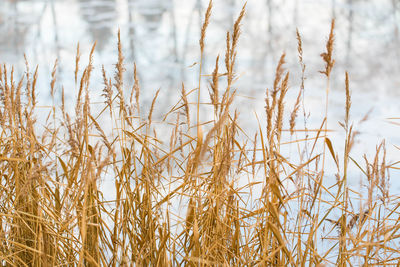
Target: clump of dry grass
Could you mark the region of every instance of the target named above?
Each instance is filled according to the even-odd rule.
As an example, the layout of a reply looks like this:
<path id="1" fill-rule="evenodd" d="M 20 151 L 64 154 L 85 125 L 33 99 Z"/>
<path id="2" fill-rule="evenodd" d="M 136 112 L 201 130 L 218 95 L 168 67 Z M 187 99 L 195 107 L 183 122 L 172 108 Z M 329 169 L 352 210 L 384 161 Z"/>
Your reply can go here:
<path id="1" fill-rule="evenodd" d="M 241 22 L 245 12 L 243 8 L 226 40 L 225 65 L 226 73 L 221 75 L 218 56 L 210 80 L 210 102 L 214 110 L 214 120 L 210 123 L 200 122 L 200 91 L 203 71 L 200 66 L 198 87 L 190 91 L 182 84 L 180 101 L 156 125 L 152 115 L 159 91 L 155 95 L 147 117 L 140 113 L 140 86 L 134 65 L 133 86 L 126 100 L 124 80 L 125 66 L 121 41 L 118 34 L 118 58 L 114 78 L 110 78 L 102 67 L 104 106 L 97 111 L 92 111 L 89 90 L 95 45 L 91 50 L 88 65 L 81 72 L 79 44 L 76 57 L 75 82 L 78 91 L 74 115 L 65 110 L 64 96 L 59 111 L 54 102 L 44 126 L 35 123 L 37 67 L 31 75 L 28 63 L 25 77 L 15 82 L 14 70 L 0 66 L 0 193 L 0 257 L 2 266 L 51 266 L 68 265 L 91 266 L 230 266 L 253 265 L 266 266 L 353 265 L 389 265 L 399 263 L 398 233 L 399 228 L 397 199 L 388 194 L 388 169 L 394 166 L 387 164 L 385 142 L 380 144 L 373 159 L 363 158 L 364 164 L 353 159 L 351 153 L 355 135 L 350 119 L 351 102 L 349 76 L 345 74 L 345 121 L 341 123 L 345 132 L 345 147 L 342 160 L 335 151 L 334 142 L 328 138 L 327 112 L 319 130 L 300 129 L 296 124 L 305 88 L 305 64 L 303 60 L 301 36 L 297 31 L 299 58 L 302 74 L 300 90 L 288 122 L 284 119 L 287 112 L 285 101 L 289 86 L 289 73 L 285 68 L 285 53 L 278 63 L 272 88 L 266 92 L 265 107 L 266 129 L 261 129 L 250 140 L 240 126 L 238 112 L 232 110 L 235 94 L 234 85 L 236 56 Z M 358 168 L 366 178 L 367 198 L 360 197 L 357 208 L 354 197 L 359 195 L 347 184 L 349 164 Z M 322 56 L 327 66 L 323 72 L 329 82 L 333 64 L 333 24 L 325 52 Z M 337 168 L 336 183 L 327 187 L 324 161 L 332 158 Z M 200 53 L 204 53 L 206 29 L 210 21 L 212 2 L 209 3 L 200 40 Z M 168 146 L 159 139 L 156 134 L 161 123 L 172 132 Z M 297 146 L 300 157 L 293 159 L 285 155 L 281 148 L 289 143 Z M 192 133 L 191 116 L 192 105 L 197 107 L 196 135 Z M 57 73 L 55 66 L 51 78 L 51 94 L 54 100 Z M 291 133 L 290 142 L 282 135 L 287 124 Z M 115 188 L 104 188 L 104 179 L 112 180 Z M 115 198 L 109 199 L 105 194 L 104 189 L 112 191 Z M 306 131 L 306 139 L 298 137 L 302 131 Z M 197 102 L 190 101 L 197 90 Z M 323 151 L 316 151 L 319 144 L 324 146 Z M 103 120 L 110 121 L 110 125 L 104 126 Z"/>

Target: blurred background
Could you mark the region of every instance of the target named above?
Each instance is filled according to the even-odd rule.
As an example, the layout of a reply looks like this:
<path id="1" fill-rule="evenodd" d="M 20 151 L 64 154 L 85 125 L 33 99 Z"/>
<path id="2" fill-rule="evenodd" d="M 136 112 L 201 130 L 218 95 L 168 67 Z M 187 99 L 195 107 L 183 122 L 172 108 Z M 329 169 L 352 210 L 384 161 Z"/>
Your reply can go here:
<path id="1" fill-rule="evenodd" d="M 325 79 L 319 71 L 323 69 L 323 62 L 319 55 L 324 51 L 332 17 L 336 19 L 335 67 L 333 73 L 329 107 L 329 127 L 335 131 L 331 135 L 344 136 L 338 122 L 344 118 L 344 72 L 349 71 L 353 102 L 352 118 L 359 133 L 356 154 L 372 153 L 382 138 L 386 138 L 389 156 L 399 155 L 396 145 L 400 145 L 400 126 L 393 124 L 400 115 L 400 107 L 397 100 L 400 95 L 400 39 L 399 34 L 400 12 L 400 0 L 248 0 L 243 22 L 236 69 L 238 78 L 235 87 L 238 91 L 237 106 L 244 119 L 242 125 L 250 131 L 257 128 L 255 113 L 263 117 L 265 90 L 272 86 L 275 68 L 281 54 L 286 53 L 287 68 L 291 73 L 288 106 L 290 110 L 298 93 L 301 74 L 297 51 L 296 27 L 302 36 L 306 74 L 304 97 L 304 109 L 299 117 L 300 123 L 306 122 L 309 128 L 320 126 L 325 108 Z M 79 41 L 81 55 L 81 71 L 88 60 L 88 55 L 93 44 L 97 42 L 94 59 L 95 69 L 90 88 L 94 94 L 100 95 L 102 89 L 101 66 L 104 65 L 109 77 L 113 76 L 117 55 L 117 33 L 120 28 L 126 68 L 126 84 L 130 86 L 132 82 L 133 64 L 136 63 L 141 87 L 141 98 L 144 109 L 149 106 L 156 90 L 161 89 L 157 109 L 160 114 L 167 112 L 169 107 L 178 100 L 182 81 L 188 90 L 195 88 L 198 74 L 199 47 L 198 43 L 202 21 L 209 1 L 195 0 L 0 0 L 0 63 L 15 66 L 16 73 L 23 74 L 25 70 L 24 53 L 32 69 L 39 65 L 38 87 L 39 101 L 44 105 L 49 101 L 51 73 L 55 60 L 58 59 L 57 80 L 57 96 L 60 100 L 61 88 L 65 88 L 67 101 L 73 101 L 76 94 L 74 75 L 76 49 Z M 204 73 L 212 73 L 217 55 L 224 56 L 226 31 L 231 30 L 234 22 L 245 2 L 241 0 L 215 0 L 210 24 L 207 30 Z M 203 96 L 207 102 L 207 89 Z M 204 89 L 208 86 L 204 77 Z"/>

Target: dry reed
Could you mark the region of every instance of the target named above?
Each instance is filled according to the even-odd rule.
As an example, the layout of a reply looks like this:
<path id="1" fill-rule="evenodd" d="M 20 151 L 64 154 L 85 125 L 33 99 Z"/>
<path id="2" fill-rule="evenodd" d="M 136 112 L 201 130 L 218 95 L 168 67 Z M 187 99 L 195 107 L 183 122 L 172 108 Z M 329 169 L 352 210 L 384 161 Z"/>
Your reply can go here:
<path id="1" fill-rule="evenodd" d="M 214 121 L 207 125 L 200 121 L 200 94 L 203 77 L 201 63 L 205 46 L 205 33 L 210 21 L 212 2 L 210 2 L 201 32 L 200 45 L 201 56 L 198 87 L 188 92 L 182 83 L 180 100 L 164 117 L 163 122 L 172 132 L 169 144 L 165 145 L 157 136 L 158 124 L 154 124 L 153 113 L 159 90 L 154 97 L 147 118 L 140 115 L 140 87 L 135 66 L 129 102 L 124 97 L 124 60 L 120 34 L 118 34 L 118 59 L 113 80 L 102 68 L 104 105 L 98 112 L 91 111 L 89 89 L 95 45 L 89 54 L 89 64 L 80 72 L 80 52 L 78 44 L 74 77 L 78 92 L 74 115 L 66 110 L 63 96 L 60 117 L 55 102 L 44 127 L 36 124 L 37 67 L 31 75 L 28 63 L 24 80 L 15 81 L 14 70 L 0 66 L 0 215 L 0 259 L 3 266 L 262 266 L 383 265 L 399 265 L 398 232 L 400 228 L 398 198 L 389 195 L 388 169 L 395 167 L 387 163 L 384 141 L 378 146 L 373 159 L 364 158 L 364 164 L 350 157 L 355 135 L 350 119 L 351 98 L 348 72 L 345 77 L 345 121 L 341 124 L 345 131 L 345 147 L 343 158 L 339 158 L 334 146 L 338 140 L 329 140 L 326 114 L 320 128 L 314 131 L 295 126 L 305 87 L 305 68 L 301 38 L 297 31 L 299 59 L 302 73 L 300 89 L 288 122 L 284 121 L 286 96 L 289 89 L 289 73 L 285 68 L 285 54 L 280 58 L 271 90 L 267 90 L 265 102 L 266 130 L 261 127 L 252 140 L 241 130 L 239 113 L 232 111 L 235 95 L 234 85 L 236 57 L 241 23 L 245 13 L 244 6 L 235 23 L 232 34 L 227 32 L 225 58 L 226 74 L 220 74 L 218 56 L 210 80 L 210 102 L 214 110 Z M 359 169 L 366 179 L 367 199 L 360 198 L 359 208 L 354 208 L 352 197 L 359 195 L 347 184 L 349 164 Z M 333 22 L 323 58 L 327 66 L 322 72 L 329 80 L 334 63 L 333 54 L 334 26 Z M 282 152 L 286 124 L 295 140 L 288 142 L 298 147 L 299 159 L 291 159 Z M 332 157 L 337 167 L 337 183 L 328 187 L 325 182 L 325 154 Z M 197 90 L 197 134 L 191 135 L 191 92 Z M 104 179 L 113 180 L 113 199 L 106 198 Z M 56 63 L 51 76 L 51 94 L 53 98 L 57 87 Z M 102 126 L 101 119 L 111 119 L 110 126 Z M 296 133 L 306 130 L 306 139 L 300 139 Z M 318 144 L 325 146 L 323 151 L 317 151 Z M 223 76 L 227 83 L 218 83 Z"/>

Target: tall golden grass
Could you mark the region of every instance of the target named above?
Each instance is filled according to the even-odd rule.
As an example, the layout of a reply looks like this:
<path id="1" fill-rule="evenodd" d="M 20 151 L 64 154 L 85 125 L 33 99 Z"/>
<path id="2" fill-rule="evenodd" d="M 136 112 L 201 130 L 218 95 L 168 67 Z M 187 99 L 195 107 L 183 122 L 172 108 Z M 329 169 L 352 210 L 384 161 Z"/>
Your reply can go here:
<path id="1" fill-rule="evenodd" d="M 346 140 L 330 140 L 328 134 L 328 106 L 320 129 L 303 129 L 296 126 L 296 118 L 301 106 L 305 77 L 301 36 L 297 31 L 299 60 L 302 72 L 301 85 L 294 108 L 289 111 L 285 101 L 289 86 L 289 73 L 285 68 L 285 54 L 279 60 L 272 89 L 266 91 L 265 114 L 266 128 L 261 127 L 253 139 L 247 136 L 239 124 L 238 113 L 231 110 L 234 97 L 235 66 L 241 21 L 245 13 L 243 8 L 232 30 L 226 34 L 225 66 L 222 72 L 218 56 L 209 83 L 210 103 L 213 108 L 213 121 L 204 123 L 200 119 L 200 93 L 203 79 L 202 61 L 212 6 L 210 1 L 201 32 L 200 47 L 201 56 L 198 86 L 190 91 L 182 84 L 180 101 L 165 114 L 163 121 L 155 124 L 152 115 L 157 102 L 158 91 L 147 115 L 140 110 L 140 86 L 134 65 L 133 87 L 128 90 L 125 81 L 125 64 L 119 34 L 118 39 L 118 58 L 113 79 L 102 68 L 104 104 L 100 111 L 92 112 L 89 91 L 95 45 L 91 51 L 88 64 L 81 72 L 79 44 L 76 58 L 75 83 L 78 90 L 74 114 L 67 113 L 63 95 L 60 109 L 54 99 L 57 62 L 54 67 L 51 83 L 52 108 L 44 126 L 36 122 L 37 67 L 32 75 L 27 62 L 25 76 L 15 81 L 13 68 L 0 67 L 0 128 L 1 132 L 0 143 L 0 257 L 2 266 L 261 266 L 400 265 L 399 231 L 400 227 L 398 198 L 389 196 L 387 169 L 394 167 L 385 162 L 385 142 L 377 147 L 375 158 L 356 161 L 350 156 L 355 136 L 350 117 L 351 100 L 348 73 L 345 74 L 346 96 L 344 103 L 345 119 L 342 123 Z M 348 170 L 350 163 L 364 174 L 368 193 L 365 199 L 348 186 Z M 333 66 L 334 26 L 333 21 L 325 51 L 321 56 L 325 63 L 327 105 L 331 74 Z M 291 142 L 299 151 L 292 159 L 282 154 L 281 149 L 287 142 L 283 138 L 286 123 L 290 127 Z M 337 169 L 336 182 L 332 185 L 326 182 L 326 164 L 327 160 L 333 160 Z M 169 144 L 161 141 L 157 134 L 160 124 L 171 133 Z M 345 149 L 340 157 L 334 148 L 334 143 L 345 142 Z M 104 188 L 103 179 L 113 179 L 115 188 Z M 104 189 L 113 191 L 116 197 L 110 201 L 104 193 Z M 289 114 L 290 122 L 284 123 L 285 114 Z M 305 131 L 307 136 L 304 140 L 300 134 Z M 191 100 L 197 92 L 197 101 Z M 197 118 L 193 125 L 192 114 Z M 109 121 L 105 127 L 102 120 Z"/>

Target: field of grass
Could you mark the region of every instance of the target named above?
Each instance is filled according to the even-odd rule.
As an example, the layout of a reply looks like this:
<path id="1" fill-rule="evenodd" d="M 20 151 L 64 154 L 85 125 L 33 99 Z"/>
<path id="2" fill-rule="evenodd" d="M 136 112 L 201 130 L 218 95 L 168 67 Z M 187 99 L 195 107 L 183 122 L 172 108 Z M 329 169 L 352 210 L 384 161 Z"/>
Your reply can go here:
<path id="1" fill-rule="evenodd" d="M 125 64 L 120 40 L 118 36 L 118 59 L 112 78 L 103 67 L 103 107 L 93 111 L 89 93 L 94 46 L 87 66 L 82 70 L 80 66 L 80 52 L 78 47 L 76 59 L 75 84 L 78 92 L 73 114 L 67 111 L 63 96 L 61 104 L 55 102 L 56 63 L 50 84 L 53 103 L 44 124 L 36 121 L 38 113 L 36 94 L 37 69 L 32 71 L 27 61 L 25 76 L 17 80 L 13 70 L 3 65 L 0 69 L 0 241 L 0 257 L 2 266 L 292 266 L 341 266 L 400 265 L 399 198 L 389 194 L 388 170 L 397 166 L 386 162 L 384 141 L 379 145 L 373 158 L 353 159 L 350 155 L 356 133 L 351 121 L 351 97 L 348 74 L 344 73 L 346 97 L 343 101 L 345 119 L 340 123 L 345 133 L 345 140 L 330 140 L 328 124 L 328 105 L 331 71 L 334 66 L 334 20 L 326 44 L 326 51 L 321 55 L 326 67 L 320 72 L 326 81 L 326 116 L 317 130 L 296 124 L 302 108 L 306 67 L 303 61 L 301 35 L 297 33 L 299 62 L 302 72 L 302 81 L 298 93 L 294 106 L 285 105 L 286 94 L 289 89 L 289 73 L 285 68 L 285 54 L 276 65 L 275 81 L 265 95 L 265 115 L 256 119 L 265 121 L 254 136 L 249 136 L 239 124 L 238 114 L 232 107 L 235 100 L 235 64 L 241 24 L 245 8 L 240 13 L 231 32 L 227 32 L 225 56 L 217 59 L 213 73 L 203 73 L 202 61 L 212 7 L 211 2 L 205 15 L 200 41 L 199 78 L 197 85 L 181 85 L 181 99 L 158 121 L 153 120 L 153 111 L 159 100 L 155 94 L 149 113 L 140 109 L 140 84 L 135 71 L 133 77 L 124 77 Z M 364 177 L 364 192 L 357 192 L 348 186 L 348 170 L 355 167 Z M 333 162 L 336 169 L 336 180 L 325 175 L 328 161 Z M 200 113 L 202 105 L 211 110 L 212 121 L 202 121 Z M 200 100 L 200 92 L 209 89 L 209 104 Z M 282 153 L 282 148 L 288 145 L 294 147 L 289 156 Z M 336 151 L 334 144 L 345 143 L 345 151 Z M 124 82 L 128 79 L 134 80 L 134 86 L 128 89 Z M 113 188 L 104 185 L 104 180 L 112 180 Z M 253 116 L 242 111 L 240 116 Z"/>

